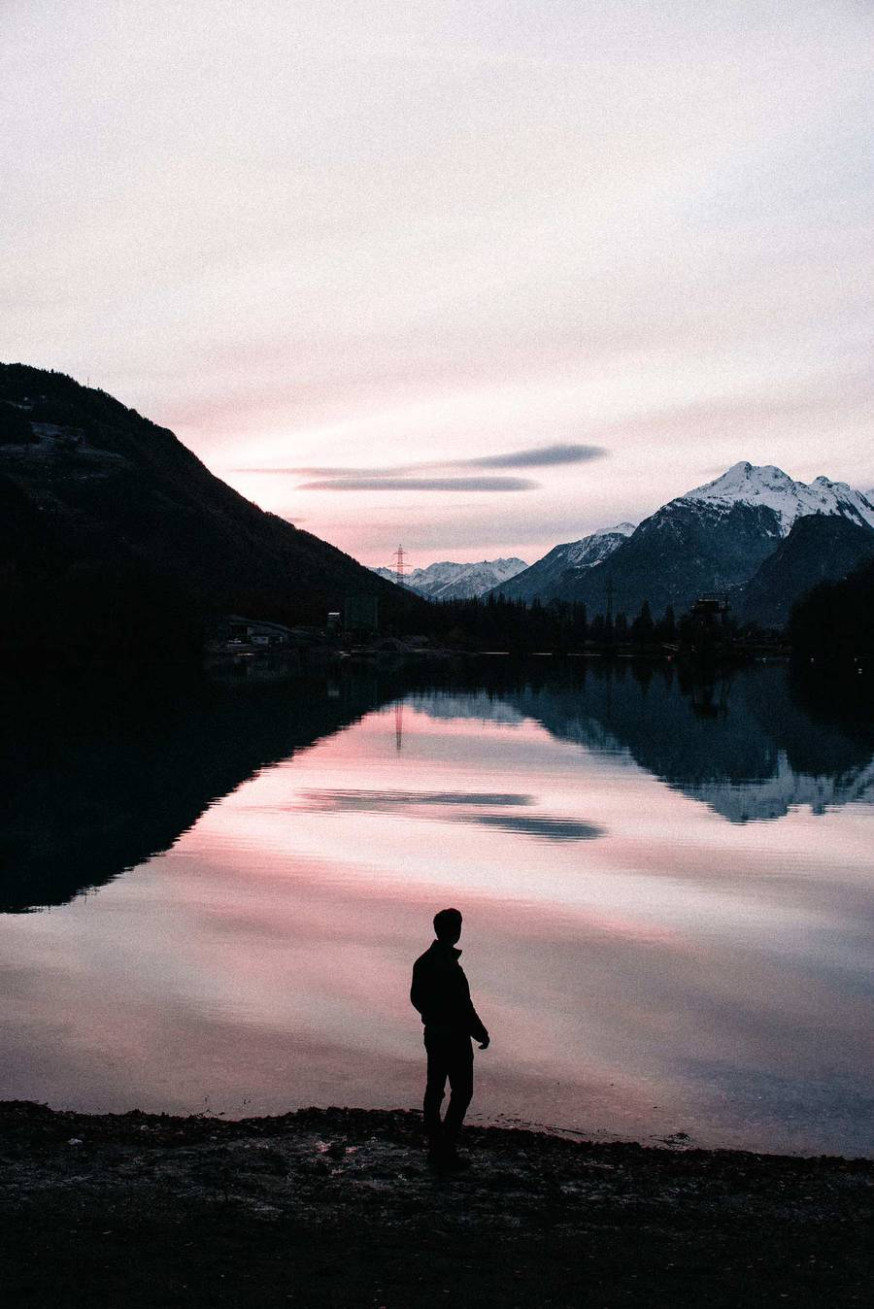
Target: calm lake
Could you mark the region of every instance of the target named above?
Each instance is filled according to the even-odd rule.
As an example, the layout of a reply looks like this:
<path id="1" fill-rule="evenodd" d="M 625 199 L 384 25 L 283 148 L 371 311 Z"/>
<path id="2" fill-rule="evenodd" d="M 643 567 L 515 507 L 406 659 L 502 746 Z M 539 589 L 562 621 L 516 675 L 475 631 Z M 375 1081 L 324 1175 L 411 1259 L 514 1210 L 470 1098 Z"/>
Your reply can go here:
<path id="1" fill-rule="evenodd" d="M 430 943 L 433 912 L 451 904 L 464 912 L 463 962 L 493 1046 L 478 1056 L 474 1120 L 548 1125 L 589 1135 L 655 1140 L 685 1133 L 694 1144 L 874 1155 L 874 728 L 854 704 L 793 683 L 783 668 L 755 667 L 709 683 L 631 667 L 610 671 L 580 662 L 518 666 L 492 659 L 460 673 L 365 672 L 274 684 L 251 677 L 209 687 L 96 695 L 66 688 L 5 694 L 0 895 L 0 1095 L 86 1110 L 206 1111 L 235 1118 L 309 1105 L 420 1106 L 424 1066 L 420 1021 L 407 1000 L 412 960 Z"/>

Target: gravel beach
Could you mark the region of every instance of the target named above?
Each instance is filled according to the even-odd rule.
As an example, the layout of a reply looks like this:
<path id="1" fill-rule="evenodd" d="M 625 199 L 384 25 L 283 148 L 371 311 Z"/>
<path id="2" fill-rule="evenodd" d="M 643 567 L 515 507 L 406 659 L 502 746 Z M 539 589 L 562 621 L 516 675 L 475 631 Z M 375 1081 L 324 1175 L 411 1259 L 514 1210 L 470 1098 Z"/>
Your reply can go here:
<path id="1" fill-rule="evenodd" d="M 531 1131 L 472 1126 L 464 1134 L 472 1167 L 459 1176 L 437 1177 L 425 1165 L 419 1115 L 405 1111 L 305 1110 L 280 1117 L 232 1121 L 133 1113 L 95 1116 L 56 1111 L 23 1101 L 0 1104 L 0 1242 L 4 1304 L 12 1306 L 418 1306 L 447 1305 L 639 1306 L 868 1305 L 874 1290 L 874 1161 L 760 1155 L 740 1152 L 578 1142 Z"/>

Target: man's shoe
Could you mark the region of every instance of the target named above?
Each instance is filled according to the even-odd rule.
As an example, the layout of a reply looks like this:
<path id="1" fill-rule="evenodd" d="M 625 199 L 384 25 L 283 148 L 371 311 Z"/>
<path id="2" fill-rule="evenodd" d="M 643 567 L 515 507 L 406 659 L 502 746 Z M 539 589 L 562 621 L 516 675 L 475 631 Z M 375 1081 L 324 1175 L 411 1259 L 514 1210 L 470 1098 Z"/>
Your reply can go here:
<path id="1" fill-rule="evenodd" d="M 471 1165 L 468 1158 L 456 1154 L 454 1150 L 432 1150 L 428 1151 L 427 1162 L 430 1169 L 439 1174 L 457 1173 L 469 1169 Z"/>
<path id="2" fill-rule="evenodd" d="M 459 1155 L 453 1151 L 443 1156 L 442 1166 L 445 1171 L 450 1172 L 459 1172 L 467 1170 L 471 1167 L 471 1162 L 469 1158 Z"/>

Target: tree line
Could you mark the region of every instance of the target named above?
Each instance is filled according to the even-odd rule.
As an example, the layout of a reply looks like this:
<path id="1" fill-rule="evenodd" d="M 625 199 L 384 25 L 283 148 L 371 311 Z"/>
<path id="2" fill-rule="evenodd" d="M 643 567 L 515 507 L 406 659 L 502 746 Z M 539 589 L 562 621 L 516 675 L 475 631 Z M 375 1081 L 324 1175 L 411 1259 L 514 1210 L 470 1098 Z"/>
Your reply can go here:
<path id="1" fill-rule="evenodd" d="M 483 598 L 457 599 L 433 602 L 432 632 L 454 646 L 473 649 L 506 648 L 516 652 L 543 650 L 557 651 L 577 649 L 588 643 L 604 646 L 632 646 L 640 649 L 677 641 L 681 627 L 670 605 L 659 620 L 653 617 L 649 603 L 645 600 L 632 618 L 623 612 L 589 616 L 585 604 L 552 599 L 545 604 L 536 599 L 530 605 L 522 600 L 489 595 Z"/>

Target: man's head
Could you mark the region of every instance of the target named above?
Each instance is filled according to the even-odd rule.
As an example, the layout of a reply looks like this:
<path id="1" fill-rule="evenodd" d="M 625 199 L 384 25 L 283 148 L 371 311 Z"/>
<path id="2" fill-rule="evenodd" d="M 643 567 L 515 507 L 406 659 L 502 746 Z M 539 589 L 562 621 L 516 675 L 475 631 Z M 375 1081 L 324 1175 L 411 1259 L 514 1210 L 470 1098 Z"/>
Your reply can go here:
<path id="1" fill-rule="evenodd" d="M 456 908 L 448 908 L 436 913 L 433 922 L 435 934 L 438 940 L 447 944 L 453 945 L 460 939 L 462 924 L 462 915 Z"/>

